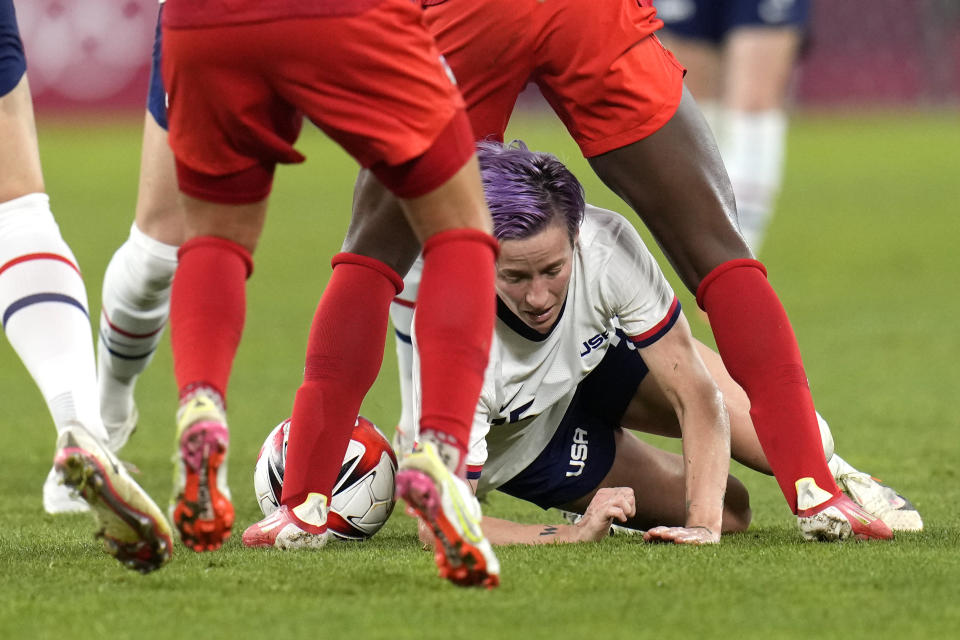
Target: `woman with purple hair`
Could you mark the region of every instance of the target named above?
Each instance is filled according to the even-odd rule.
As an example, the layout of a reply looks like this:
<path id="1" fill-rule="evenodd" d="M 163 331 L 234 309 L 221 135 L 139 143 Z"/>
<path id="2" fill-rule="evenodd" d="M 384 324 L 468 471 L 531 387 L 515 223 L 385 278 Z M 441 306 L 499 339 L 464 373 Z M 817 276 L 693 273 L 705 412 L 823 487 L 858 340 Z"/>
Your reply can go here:
<path id="1" fill-rule="evenodd" d="M 501 250 L 496 265 L 497 319 L 490 359 L 475 416 L 467 462 L 469 479 L 480 497 L 494 489 L 537 504 L 584 515 L 574 526 L 528 525 L 484 517 L 483 530 L 493 544 L 602 540 L 615 520 L 646 532 L 645 539 L 697 544 L 719 542 L 721 531 L 743 531 L 751 518 L 748 493 L 740 481 L 728 475 L 731 450 L 738 461 L 766 474 L 772 474 L 750 419 L 747 395 L 730 377 L 717 354 L 693 338 L 674 293 L 635 229 L 620 215 L 585 204 L 582 185 L 558 159 L 515 142 L 505 146 L 495 143 L 478 144 L 482 180 Z M 889 508 L 892 492 L 834 455 L 828 426 L 821 420 L 821 430 L 831 469 L 842 486 L 873 511 L 888 505 L 882 514 L 895 529 L 923 526 L 913 507 Z M 412 420 L 398 426 L 398 452 L 409 451 L 418 410 L 417 361 L 413 355 L 413 384 L 404 384 Z M 658 449 L 626 433 L 623 428 L 682 438 L 683 456 Z"/>
<path id="2" fill-rule="evenodd" d="M 501 249 L 496 275 L 498 315 L 490 362 L 475 416 L 468 459 L 468 477 L 482 493 L 495 488 L 546 507 L 557 506 L 582 513 L 611 470 L 622 432 L 616 427 L 644 377 L 673 402 L 683 435 L 688 464 L 680 479 L 676 513 L 656 520 L 676 526 L 653 530 L 647 535 L 682 542 L 708 543 L 719 542 L 729 467 L 729 420 L 719 389 L 699 356 L 676 296 L 632 226 L 620 215 L 585 206 L 582 186 L 551 154 L 530 152 L 521 143 L 506 147 L 485 142 L 480 146 L 485 190 Z M 630 490 L 620 489 L 607 498 L 601 520 L 613 517 L 638 525 Z M 525 534 L 494 527 L 495 542 L 548 541 L 556 536 L 554 527 Z M 631 487 L 614 474 L 612 486 Z M 415 359 L 414 378 L 420 373 Z"/>

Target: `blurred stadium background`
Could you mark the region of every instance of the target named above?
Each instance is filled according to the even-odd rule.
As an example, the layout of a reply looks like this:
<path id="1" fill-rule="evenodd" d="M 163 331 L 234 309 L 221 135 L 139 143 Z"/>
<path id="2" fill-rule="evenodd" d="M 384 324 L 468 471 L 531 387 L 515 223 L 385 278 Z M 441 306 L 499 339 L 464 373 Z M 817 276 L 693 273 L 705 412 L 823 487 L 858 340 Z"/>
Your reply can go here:
<path id="1" fill-rule="evenodd" d="M 814 0 L 809 46 L 796 78 L 795 100 L 798 107 L 929 107 L 956 106 L 960 101 L 960 3 L 955 0 Z M 27 51 L 31 83 L 38 111 L 139 109 L 143 106 L 157 4 L 156 0 L 35 0 L 15 3 Z"/>
<path id="2" fill-rule="evenodd" d="M 815 0 L 809 47 L 796 76 L 787 180 L 765 259 L 791 313 L 819 409 L 829 418 L 843 456 L 902 490 L 922 511 L 928 530 L 890 545 L 802 545 L 775 482 L 734 465 L 734 472 L 749 486 L 755 517 L 751 531 L 710 549 L 682 549 L 615 538 L 595 547 L 503 548 L 504 586 L 492 595 L 453 589 L 437 580 L 431 557 L 414 546 L 415 524 L 395 516 L 372 545 L 335 546 L 322 554 L 250 554 L 239 545 L 239 530 L 260 517 L 250 479 L 256 454 L 268 430 L 287 415 L 301 375 L 306 328 L 346 225 L 355 166 L 335 145 L 309 126 L 300 142 L 309 162 L 279 171 L 271 208 L 283 211 L 268 223 L 248 291 L 247 327 L 231 380 L 231 480 L 237 511 L 236 534 L 219 554 L 192 554 L 179 547 L 172 565 L 144 580 L 102 557 L 85 516 L 48 517 L 40 512 L 40 489 L 53 449 L 53 433 L 41 396 L 0 336 L 0 465 L 5 477 L 0 499 L 0 638 L 63 638 L 65 624 L 113 638 L 226 637 L 304 637 L 307 629 L 324 637 L 455 639 L 469 629 L 486 637 L 534 640 L 571 636 L 633 638 L 665 633 L 714 638 L 810 638 L 811 629 L 842 629 L 843 638 L 954 637 L 960 621 L 955 585 L 960 571 L 960 442 L 956 400 L 960 368 L 957 227 L 960 162 L 960 0 Z M 142 121 L 157 0 L 15 0 L 27 52 L 45 173 L 57 218 L 84 271 L 92 311 L 99 308 L 99 286 L 108 260 L 127 234 L 135 202 Z M 142 427 L 123 455 L 141 469 L 140 482 L 163 505 L 169 494 L 176 391 L 168 342 L 137 386 Z M 539 117 L 544 105 L 533 91 L 512 126 L 531 146 L 556 152 L 584 182 L 593 204 L 627 211 L 603 188 L 554 117 Z M 363 414 L 391 433 L 399 405 L 392 346 L 388 348 L 380 378 L 364 404 Z M 496 494 L 485 507 L 489 514 L 528 522 L 559 521 L 559 516 Z M 417 624 L 410 603 L 433 612 L 428 625 Z M 302 233 L 322 218 L 323 234 Z M 679 291 L 685 308 L 695 309 L 686 291 Z"/>

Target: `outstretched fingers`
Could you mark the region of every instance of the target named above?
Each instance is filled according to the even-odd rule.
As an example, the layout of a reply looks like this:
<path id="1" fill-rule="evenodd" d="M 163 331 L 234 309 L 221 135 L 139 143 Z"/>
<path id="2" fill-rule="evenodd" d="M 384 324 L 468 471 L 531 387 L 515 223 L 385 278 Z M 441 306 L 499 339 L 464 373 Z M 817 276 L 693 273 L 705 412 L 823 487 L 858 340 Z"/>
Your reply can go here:
<path id="1" fill-rule="evenodd" d="M 677 544 L 690 544 L 694 545 L 709 544 L 715 544 L 720 542 L 720 533 L 704 527 L 673 527 L 659 526 L 646 531 L 643 536 L 645 542 L 673 542 Z"/>

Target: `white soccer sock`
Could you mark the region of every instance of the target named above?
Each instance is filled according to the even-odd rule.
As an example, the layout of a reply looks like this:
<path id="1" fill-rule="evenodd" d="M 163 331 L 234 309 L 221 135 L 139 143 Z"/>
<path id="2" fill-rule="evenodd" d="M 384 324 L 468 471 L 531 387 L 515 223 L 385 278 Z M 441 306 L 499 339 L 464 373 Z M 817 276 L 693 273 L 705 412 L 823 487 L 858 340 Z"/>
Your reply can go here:
<path id="1" fill-rule="evenodd" d="M 786 114 L 780 109 L 755 112 L 728 110 L 725 115 L 722 136 L 718 136 L 721 154 L 731 180 L 737 204 L 740 228 L 747 243 L 755 253 L 759 253 L 769 222 L 772 217 L 774 204 L 781 186 L 786 142 L 787 121 Z"/>
<path id="2" fill-rule="evenodd" d="M 404 279 L 404 289 L 401 295 L 390 305 L 390 318 L 395 330 L 395 340 L 401 396 L 401 415 L 398 423 L 394 446 L 402 450 L 397 452 L 401 455 L 411 452 L 417 433 L 413 415 L 414 396 L 413 381 L 413 350 L 412 339 L 414 306 L 422 273 L 422 258 L 419 257 Z"/>
<path id="3" fill-rule="evenodd" d="M 172 279 L 177 265 L 177 247 L 156 241 L 139 230 L 134 223 L 127 240 L 115 253 L 108 266 L 104 279 L 98 347 L 98 375 L 100 391 L 100 407 L 104 420 L 110 424 L 119 424 L 127 420 L 133 410 L 133 393 L 136 380 L 149 364 L 160 341 L 168 318 Z"/>
<path id="4" fill-rule="evenodd" d="M 74 255 L 64 240 L 50 210 L 48 196 L 43 193 L 34 193 L 0 204 L 0 311 L 6 335 L 41 391 L 59 433 L 72 422 L 79 422 L 96 437 L 107 440 L 97 405 L 96 373 L 86 291 Z"/>

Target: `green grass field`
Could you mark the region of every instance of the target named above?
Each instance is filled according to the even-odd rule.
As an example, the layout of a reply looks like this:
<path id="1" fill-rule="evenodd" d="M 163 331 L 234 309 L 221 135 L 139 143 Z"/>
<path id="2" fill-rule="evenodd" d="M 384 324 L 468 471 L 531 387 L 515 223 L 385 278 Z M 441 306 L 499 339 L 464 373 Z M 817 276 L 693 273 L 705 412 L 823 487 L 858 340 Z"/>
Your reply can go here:
<path id="1" fill-rule="evenodd" d="M 300 376 L 307 327 L 346 227 L 354 169 L 351 161 L 315 131 L 306 131 L 302 143 L 308 163 L 279 170 L 270 217 L 248 288 L 249 307 L 245 337 L 235 364 L 229 397 L 232 432 L 230 475 L 237 511 L 235 535 L 220 552 L 198 555 L 178 544 L 171 564 L 148 577 L 129 572 L 99 550 L 88 516 L 47 516 L 41 509 L 41 486 L 52 459 L 54 432 L 42 398 L 6 341 L 0 341 L 0 383 L 3 423 L 0 433 L 0 635 L 4 638 L 87 637 L 430 638 L 681 637 L 796 638 L 814 635 L 866 638 L 951 636 L 960 624 L 957 586 L 960 581 L 960 420 L 954 404 L 960 381 L 958 214 L 960 210 L 960 132 L 955 115 L 798 116 L 791 129 L 786 184 L 763 257 L 794 322 L 819 410 L 830 420 L 839 452 L 853 464 L 886 480 L 914 501 L 927 522 L 923 534 L 899 535 L 893 543 L 804 544 L 774 481 L 733 464 L 751 491 L 755 518 L 750 531 L 708 549 L 646 544 L 616 537 L 599 544 L 544 548 L 501 548 L 502 588 L 489 592 L 456 588 L 438 579 L 431 557 L 416 544 L 415 523 L 398 510 L 384 530 L 368 543 L 331 545 L 321 552 L 285 553 L 243 550 L 238 533 L 260 516 L 252 490 L 253 462 L 266 432 L 288 414 Z M 132 217 L 139 159 L 139 120 L 96 124 L 40 120 L 41 149 L 55 214 L 83 269 L 96 323 L 102 274 L 113 251 L 125 239 Z M 164 506 L 171 486 L 176 394 L 167 339 L 138 387 L 141 425 L 123 454 L 141 469 L 140 482 Z M 555 121 L 528 116 L 516 119 L 510 133 L 559 156 L 583 179 L 591 203 L 627 211 L 596 179 Z M 364 405 L 363 413 L 390 433 L 399 408 L 391 341 L 379 380 Z M 484 506 L 487 514 L 532 522 L 559 521 L 558 516 L 497 494 Z"/>

